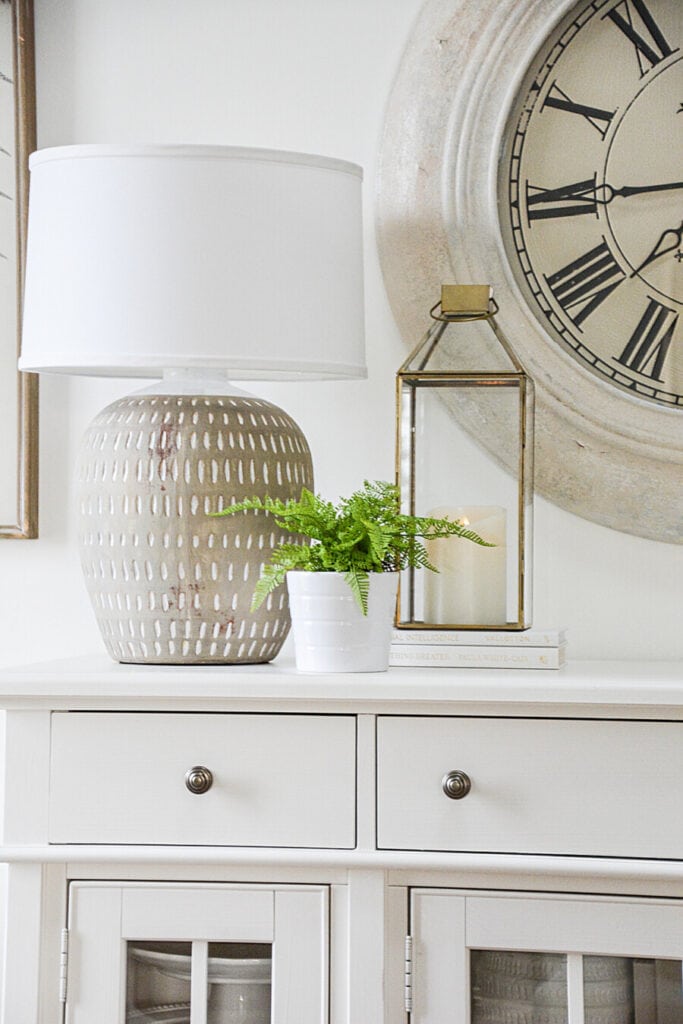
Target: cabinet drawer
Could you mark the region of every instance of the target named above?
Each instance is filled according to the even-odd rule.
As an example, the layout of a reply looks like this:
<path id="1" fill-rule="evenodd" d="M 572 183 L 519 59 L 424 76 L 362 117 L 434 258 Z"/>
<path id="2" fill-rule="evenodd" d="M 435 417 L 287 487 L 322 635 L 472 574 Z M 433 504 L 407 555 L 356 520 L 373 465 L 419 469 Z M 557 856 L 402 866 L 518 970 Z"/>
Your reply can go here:
<path id="1" fill-rule="evenodd" d="M 386 717 L 378 718 L 378 846 L 384 849 L 565 854 L 671 858 L 683 857 L 683 816 L 680 811 L 683 788 L 683 724 L 669 722 L 468 718 Z M 471 781 L 471 789 L 463 799 L 450 799 L 441 787 L 445 775 L 452 771 L 464 771 Z"/>
<path id="2" fill-rule="evenodd" d="M 52 715 L 51 771 L 49 837 L 52 843 L 170 844 L 352 848 L 355 844 L 355 717 L 346 716 L 242 714 L 70 713 Z M 184 778 L 192 766 L 205 766 L 213 776 L 212 786 L 203 794 L 191 793 Z"/>

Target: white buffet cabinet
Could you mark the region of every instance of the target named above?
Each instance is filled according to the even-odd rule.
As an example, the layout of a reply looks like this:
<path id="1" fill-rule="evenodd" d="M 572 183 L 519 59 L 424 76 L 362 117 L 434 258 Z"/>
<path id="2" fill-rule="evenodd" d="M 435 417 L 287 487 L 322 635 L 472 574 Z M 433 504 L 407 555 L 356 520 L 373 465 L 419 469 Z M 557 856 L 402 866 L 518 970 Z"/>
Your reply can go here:
<path id="1" fill-rule="evenodd" d="M 556 671 L 394 669 L 383 675 L 301 675 L 285 662 L 238 668 L 118 666 L 104 657 L 49 663 L 0 672 L 0 707 L 4 708 L 2 861 L 7 862 L 1 1024 L 329 1024 L 683 1024 L 683 668 L 674 663 L 575 663 Z"/>

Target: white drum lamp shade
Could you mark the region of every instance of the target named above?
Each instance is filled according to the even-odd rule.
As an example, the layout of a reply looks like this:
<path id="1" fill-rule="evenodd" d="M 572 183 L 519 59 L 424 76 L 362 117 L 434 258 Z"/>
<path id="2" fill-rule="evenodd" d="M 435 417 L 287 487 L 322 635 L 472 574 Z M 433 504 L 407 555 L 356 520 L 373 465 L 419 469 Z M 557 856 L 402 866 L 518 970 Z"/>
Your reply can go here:
<path id="1" fill-rule="evenodd" d="M 113 403 L 96 418 L 85 436 L 79 467 L 80 548 L 86 580 L 107 649 L 119 661 L 174 663 L 233 663 L 271 660 L 290 629 L 285 592 L 253 614 L 249 605 L 260 570 L 283 535 L 263 513 L 214 518 L 208 514 L 249 496 L 298 497 L 303 486 L 313 487 L 311 456 L 301 429 L 282 409 L 230 387 L 228 380 L 352 379 L 365 376 L 361 196 L 362 170 L 354 164 L 324 157 L 266 150 L 205 146 L 93 146 L 51 148 L 32 155 L 21 370 L 166 379 L 163 384 Z"/>
<path id="2" fill-rule="evenodd" d="M 152 377 L 171 367 L 227 368 L 232 379 L 354 378 L 365 377 L 361 211 L 361 169 L 353 164 L 317 156 L 230 147 L 176 146 L 128 148 L 108 146 L 71 146 L 44 150 L 32 154 L 27 269 L 21 369 L 82 374 Z"/>

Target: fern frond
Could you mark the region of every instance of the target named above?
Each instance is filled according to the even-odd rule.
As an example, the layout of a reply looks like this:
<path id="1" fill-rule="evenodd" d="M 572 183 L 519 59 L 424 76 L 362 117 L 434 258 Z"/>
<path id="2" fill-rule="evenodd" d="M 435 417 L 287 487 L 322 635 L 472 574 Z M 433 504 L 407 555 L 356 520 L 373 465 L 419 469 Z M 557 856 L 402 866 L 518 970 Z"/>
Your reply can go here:
<path id="1" fill-rule="evenodd" d="M 263 567 L 260 577 L 255 587 L 251 605 L 251 610 L 256 611 L 273 591 L 284 582 L 287 570 L 284 566 L 271 564 Z"/>
<path id="2" fill-rule="evenodd" d="M 350 588 L 358 604 L 363 615 L 367 615 L 369 591 L 369 576 L 367 571 L 356 567 L 353 567 L 346 572 L 344 577 Z"/>
<path id="3" fill-rule="evenodd" d="M 392 532 L 380 521 L 376 520 L 365 523 L 367 530 L 371 553 L 374 559 L 379 566 L 383 565 L 386 559 L 394 538 Z"/>

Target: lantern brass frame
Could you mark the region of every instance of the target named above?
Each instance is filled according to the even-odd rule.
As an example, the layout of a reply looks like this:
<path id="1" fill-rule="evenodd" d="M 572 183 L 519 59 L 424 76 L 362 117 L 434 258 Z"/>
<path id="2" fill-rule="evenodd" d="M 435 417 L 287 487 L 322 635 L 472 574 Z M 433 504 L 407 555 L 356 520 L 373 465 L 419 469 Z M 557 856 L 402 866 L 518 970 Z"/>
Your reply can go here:
<path id="1" fill-rule="evenodd" d="M 406 387 L 410 387 L 409 420 L 410 431 L 408 514 L 416 515 L 416 396 L 419 387 L 446 387 L 462 382 L 465 386 L 502 387 L 517 387 L 519 395 L 519 427 L 517 471 L 517 512 L 518 526 L 517 549 L 517 619 L 503 624 L 434 623 L 415 620 L 415 568 L 400 573 L 395 622 L 396 629 L 425 630 L 491 630 L 520 631 L 531 627 L 531 567 L 526 556 L 530 546 L 533 514 L 534 384 L 494 318 L 499 309 L 488 285 L 442 286 L 442 297 L 429 312 L 434 322 L 398 370 L 396 380 L 396 445 L 395 480 L 401 489 L 402 441 L 402 398 Z M 425 368 L 449 324 L 475 320 L 487 321 L 500 345 L 515 369 L 508 371 L 486 372 L 430 371 Z M 402 578 L 407 572 L 410 588 L 407 620 L 401 619 L 401 596 Z M 401 494 L 402 506 L 406 496 Z"/>

